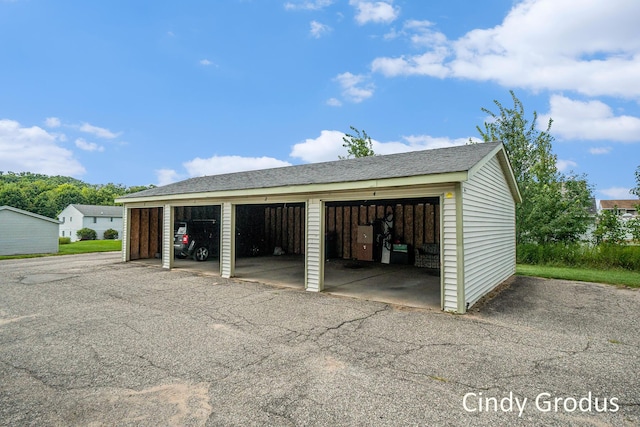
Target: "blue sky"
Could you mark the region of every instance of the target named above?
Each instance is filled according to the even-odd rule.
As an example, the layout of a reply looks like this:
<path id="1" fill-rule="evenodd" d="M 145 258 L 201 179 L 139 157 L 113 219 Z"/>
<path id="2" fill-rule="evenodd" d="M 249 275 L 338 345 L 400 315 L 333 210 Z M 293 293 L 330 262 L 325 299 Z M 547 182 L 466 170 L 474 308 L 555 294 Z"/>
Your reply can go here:
<path id="1" fill-rule="evenodd" d="M 638 0 L 502 0 L 474 1 L 346 0 L 94 1 L 0 0 L 0 82 L 0 171 L 70 175 L 93 184 L 160 185 L 195 176 L 336 159 L 345 153 L 341 138 L 351 125 L 364 130 L 374 139 L 374 150 L 379 154 L 451 146 L 479 136 L 476 127 L 486 119 L 482 106 L 496 111 L 493 99 L 511 107 L 509 90 L 513 89 L 529 114 L 536 110 L 543 126 L 553 117 L 554 149 L 562 171 L 587 175 L 598 199 L 628 198 L 640 160 L 640 4 Z"/>

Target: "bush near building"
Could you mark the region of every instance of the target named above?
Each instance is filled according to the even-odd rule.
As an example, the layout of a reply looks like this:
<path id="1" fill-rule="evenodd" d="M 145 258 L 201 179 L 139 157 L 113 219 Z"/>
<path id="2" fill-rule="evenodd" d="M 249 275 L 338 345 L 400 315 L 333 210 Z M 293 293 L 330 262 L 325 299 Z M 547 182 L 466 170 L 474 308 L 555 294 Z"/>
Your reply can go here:
<path id="1" fill-rule="evenodd" d="M 118 239 L 118 231 L 117 231 L 113 229 L 107 229 L 103 234 L 103 238 L 106 240 L 114 240 Z"/>
<path id="2" fill-rule="evenodd" d="M 97 234 L 95 230 L 86 227 L 81 229 L 76 232 L 77 236 L 80 240 L 96 240 L 97 238 Z"/>

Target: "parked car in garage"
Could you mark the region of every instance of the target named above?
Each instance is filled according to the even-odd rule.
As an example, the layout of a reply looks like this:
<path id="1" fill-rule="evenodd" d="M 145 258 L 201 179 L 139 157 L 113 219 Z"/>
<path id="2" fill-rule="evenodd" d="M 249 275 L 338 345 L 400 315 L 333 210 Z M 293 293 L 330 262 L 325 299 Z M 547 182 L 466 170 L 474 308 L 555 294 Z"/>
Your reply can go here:
<path id="1" fill-rule="evenodd" d="M 188 220 L 176 221 L 174 224 L 174 255 L 178 258 L 187 258 L 191 257 L 197 261 L 206 261 L 209 257 L 218 255 L 219 237 L 218 224 L 216 220 L 210 219 L 208 220 Z"/>

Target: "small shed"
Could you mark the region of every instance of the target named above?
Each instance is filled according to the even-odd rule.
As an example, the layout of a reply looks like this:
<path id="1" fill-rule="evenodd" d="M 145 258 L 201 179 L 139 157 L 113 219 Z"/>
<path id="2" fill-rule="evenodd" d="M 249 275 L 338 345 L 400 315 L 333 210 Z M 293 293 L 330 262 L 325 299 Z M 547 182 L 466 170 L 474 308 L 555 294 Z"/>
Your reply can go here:
<path id="1" fill-rule="evenodd" d="M 9 206 L 0 206 L 0 255 L 15 255 L 49 253 L 58 253 L 58 229 L 59 221 L 54 219 Z"/>
<path id="2" fill-rule="evenodd" d="M 421 263 L 437 270 L 440 278 L 441 309 L 461 313 L 515 273 L 516 255 L 515 228 L 515 207 L 521 198 L 503 143 L 493 142 L 437 149 L 193 178 L 121 197 L 115 201 L 124 204 L 123 261 L 153 257 L 157 253 L 161 254 L 163 267 L 171 269 L 174 262 L 174 220 L 190 217 L 213 218 L 219 225 L 220 276 L 235 277 L 235 260 L 243 246 L 242 236 L 250 234 L 254 243 L 267 246 L 265 253 L 272 253 L 274 247 L 304 256 L 304 286 L 309 291 L 318 292 L 324 290 L 324 265 L 329 257 L 376 261 L 375 243 L 377 239 L 375 226 L 393 217 L 393 240 L 401 242 L 401 248 L 425 248 L 428 258 Z"/>
<path id="3" fill-rule="evenodd" d="M 59 237 L 70 237 L 72 242 L 78 240 L 77 231 L 83 228 L 89 228 L 96 231 L 97 239 L 103 239 L 104 232 L 109 229 L 117 230 L 119 239 L 122 235 L 122 228 L 123 224 L 122 215 L 122 206 L 116 206 L 90 205 L 78 204 L 70 204 L 60 213 L 58 217 L 60 221 L 59 232 Z"/>

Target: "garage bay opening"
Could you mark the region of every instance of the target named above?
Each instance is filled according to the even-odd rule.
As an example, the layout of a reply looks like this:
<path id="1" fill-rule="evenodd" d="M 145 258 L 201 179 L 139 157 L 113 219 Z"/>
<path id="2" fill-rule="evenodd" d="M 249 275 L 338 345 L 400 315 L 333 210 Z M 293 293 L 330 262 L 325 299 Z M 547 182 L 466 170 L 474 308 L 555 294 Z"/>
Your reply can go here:
<path id="1" fill-rule="evenodd" d="M 429 305 L 440 308 L 440 240 L 440 202 L 438 197 L 424 198 L 361 201 L 325 202 L 325 290 L 330 293 L 356 296 L 368 299 L 422 306 Z"/>

